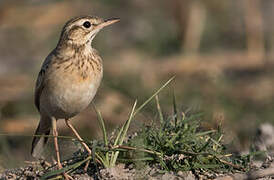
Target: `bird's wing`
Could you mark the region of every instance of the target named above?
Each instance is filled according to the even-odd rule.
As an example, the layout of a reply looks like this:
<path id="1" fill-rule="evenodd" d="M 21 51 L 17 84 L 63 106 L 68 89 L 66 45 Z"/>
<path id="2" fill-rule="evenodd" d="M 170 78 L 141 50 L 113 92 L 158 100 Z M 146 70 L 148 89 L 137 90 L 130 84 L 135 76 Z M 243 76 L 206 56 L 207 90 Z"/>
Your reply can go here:
<path id="1" fill-rule="evenodd" d="M 40 110 L 40 96 L 44 87 L 44 80 L 45 70 L 43 69 L 41 69 L 39 73 L 38 77 L 36 81 L 35 92 L 35 105 L 38 110 L 39 112 Z"/>
<path id="2" fill-rule="evenodd" d="M 45 75 L 46 75 L 47 70 L 52 58 L 52 54 L 50 54 L 46 59 L 43 64 L 41 69 L 38 75 L 38 77 L 36 81 L 35 90 L 35 94 L 34 98 L 35 102 L 35 106 L 37 107 L 38 111 L 40 111 L 40 97 L 44 88 Z"/>

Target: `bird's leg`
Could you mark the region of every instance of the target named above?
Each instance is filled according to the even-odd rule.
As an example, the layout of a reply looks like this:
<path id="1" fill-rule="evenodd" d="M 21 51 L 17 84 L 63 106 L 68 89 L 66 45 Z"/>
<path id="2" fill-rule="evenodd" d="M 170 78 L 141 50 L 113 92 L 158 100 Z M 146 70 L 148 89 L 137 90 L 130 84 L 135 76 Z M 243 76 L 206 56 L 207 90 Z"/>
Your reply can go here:
<path id="1" fill-rule="evenodd" d="M 56 154 L 57 160 L 57 164 L 59 169 L 63 168 L 62 167 L 61 161 L 60 160 L 60 156 L 58 144 L 58 140 L 57 137 L 58 139 L 57 124 L 57 119 L 56 121 L 53 117 L 52 120 L 52 126 L 53 130 L 54 142 Z"/>
<path id="2" fill-rule="evenodd" d="M 80 136 L 76 130 L 69 121 L 69 119 L 66 119 L 65 121 L 67 125 L 73 132 L 77 138 L 87 151 L 89 155 L 91 155 L 91 151 L 90 149 Z M 89 161 L 88 160 L 85 166 L 84 171 L 87 171 L 89 163 L 91 162 Z"/>
<path id="3" fill-rule="evenodd" d="M 58 136 L 57 125 L 57 120 L 53 118 L 52 119 L 52 126 L 53 130 L 54 142 L 56 154 L 57 160 L 57 164 L 59 169 L 62 169 L 63 168 L 60 160 L 60 156 L 58 144 L 58 138 L 57 140 Z M 73 179 L 73 178 L 68 175 L 68 174 L 64 172 L 63 175 L 66 180 Z"/>

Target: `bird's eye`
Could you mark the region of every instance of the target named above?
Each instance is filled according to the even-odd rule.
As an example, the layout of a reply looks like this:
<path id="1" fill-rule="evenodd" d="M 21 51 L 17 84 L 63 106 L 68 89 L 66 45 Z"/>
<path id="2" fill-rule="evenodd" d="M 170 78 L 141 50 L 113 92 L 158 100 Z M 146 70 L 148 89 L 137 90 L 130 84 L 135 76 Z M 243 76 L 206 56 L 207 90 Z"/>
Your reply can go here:
<path id="1" fill-rule="evenodd" d="M 89 21 L 85 21 L 83 24 L 84 27 L 87 28 L 91 27 L 91 23 Z"/>

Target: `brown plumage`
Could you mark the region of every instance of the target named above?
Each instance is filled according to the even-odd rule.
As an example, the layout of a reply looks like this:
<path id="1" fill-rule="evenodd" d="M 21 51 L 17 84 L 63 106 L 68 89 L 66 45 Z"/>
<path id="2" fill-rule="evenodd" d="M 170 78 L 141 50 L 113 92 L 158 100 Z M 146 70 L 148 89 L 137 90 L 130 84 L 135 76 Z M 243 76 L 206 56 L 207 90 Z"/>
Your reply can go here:
<path id="1" fill-rule="evenodd" d="M 48 138 L 43 136 L 49 134 L 52 127 L 53 132 L 58 165 L 60 169 L 61 167 L 57 138 L 56 120 L 64 118 L 68 126 L 81 142 L 83 140 L 72 126 L 69 121 L 70 118 L 76 115 L 89 105 L 96 93 L 101 81 L 103 74 L 102 60 L 97 51 L 91 47 L 92 40 L 95 36 L 102 28 L 118 21 L 118 19 L 106 20 L 106 21 L 100 18 L 91 16 L 82 16 L 70 20 L 66 23 L 63 29 L 58 43 L 56 47 L 48 56 L 44 62 L 38 75 L 35 88 L 35 104 L 41 116 L 35 135 L 43 135 L 40 137 L 33 137 L 31 153 L 35 157 L 40 157 L 47 142 Z M 91 152 L 87 145 L 83 141 L 82 144 L 90 154 Z"/>

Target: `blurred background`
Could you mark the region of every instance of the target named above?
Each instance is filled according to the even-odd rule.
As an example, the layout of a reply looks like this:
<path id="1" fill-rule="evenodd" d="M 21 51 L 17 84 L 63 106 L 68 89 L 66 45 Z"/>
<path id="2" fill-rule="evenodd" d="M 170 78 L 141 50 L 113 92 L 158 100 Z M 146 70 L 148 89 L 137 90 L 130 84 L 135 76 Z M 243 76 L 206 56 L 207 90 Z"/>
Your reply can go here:
<path id="1" fill-rule="evenodd" d="M 194 108 L 204 112 L 202 125 L 206 128 L 215 128 L 220 124 L 224 129 L 226 143 L 232 144 L 235 151 L 244 151 L 248 149 L 253 135 L 260 124 L 266 122 L 272 123 L 274 115 L 274 56 L 273 52 L 274 44 L 274 0 L 233 0 L 227 1 L 213 0 L 209 1 L 193 0 L 82 0 L 75 1 L 54 0 L 0 0 L 0 133 L 6 133 L 12 136 L 0 136 L 0 168 L 17 167 L 32 159 L 29 154 L 32 136 L 38 124 L 39 116 L 33 102 L 34 86 L 38 72 L 44 59 L 56 45 L 62 28 L 66 21 L 74 16 L 90 14 L 106 18 L 117 17 L 122 18 L 120 22 L 101 31 L 94 40 L 93 45 L 100 53 L 103 58 L 104 66 L 104 79 L 94 101 L 106 121 L 109 132 L 125 121 L 135 99 L 141 103 L 172 76 L 176 75 L 175 81 L 160 94 L 160 103 L 167 116 L 172 110 L 172 95 L 174 91 L 179 109 Z M 94 110 L 91 106 L 72 120 L 82 137 L 90 139 L 100 138 L 101 134 Z M 142 122 L 148 122 L 156 118 L 157 112 L 153 101 L 134 121 L 133 128 Z M 73 135 L 62 121 L 58 121 L 58 126 L 60 135 Z"/>

